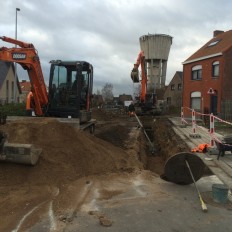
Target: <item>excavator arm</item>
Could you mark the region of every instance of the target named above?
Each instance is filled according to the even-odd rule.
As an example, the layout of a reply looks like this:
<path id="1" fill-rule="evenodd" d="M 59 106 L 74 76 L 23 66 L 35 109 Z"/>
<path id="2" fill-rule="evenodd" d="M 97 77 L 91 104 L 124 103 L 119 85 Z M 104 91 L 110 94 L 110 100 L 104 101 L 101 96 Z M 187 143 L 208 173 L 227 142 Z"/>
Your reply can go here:
<path id="1" fill-rule="evenodd" d="M 3 41 L 11 43 L 20 46 L 20 48 L 15 47 L 13 48 L 1 47 L 0 50 L 0 60 L 8 62 L 15 62 L 21 65 L 28 73 L 32 88 L 31 91 L 32 91 L 35 105 L 34 111 L 37 116 L 41 116 L 45 114 L 44 113 L 43 107 L 44 109 L 48 104 L 48 96 L 46 88 L 40 62 L 39 57 L 36 50 L 32 44 L 27 43 L 7 37 L 3 36 L 4 37 L 0 37 Z"/>
<path id="2" fill-rule="evenodd" d="M 146 93 L 147 85 L 147 77 L 145 69 L 145 58 L 144 53 L 145 52 L 141 51 L 138 56 L 135 65 L 134 63 L 134 67 L 131 72 L 131 78 L 134 83 L 138 83 L 140 82 L 139 77 L 139 66 L 141 66 L 141 76 L 142 74 L 141 84 L 140 101 L 143 102 L 145 102 Z"/>
<path id="3" fill-rule="evenodd" d="M 34 45 L 32 44 L 26 43 L 22 41 L 16 40 L 12 38 L 4 36 L 0 37 L 0 39 L 1 39 L 6 42 L 14 44 L 20 46 L 22 48 L 34 48 Z"/>

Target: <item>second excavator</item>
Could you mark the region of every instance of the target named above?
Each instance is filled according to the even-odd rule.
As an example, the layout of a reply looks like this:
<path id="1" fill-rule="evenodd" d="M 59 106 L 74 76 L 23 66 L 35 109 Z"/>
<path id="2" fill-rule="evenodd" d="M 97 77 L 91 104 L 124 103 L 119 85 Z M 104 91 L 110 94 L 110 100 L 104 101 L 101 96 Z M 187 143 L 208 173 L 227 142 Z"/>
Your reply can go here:
<path id="1" fill-rule="evenodd" d="M 133 68 L 131 72 L 131 78 L 133 82 L 133 83 L 137 83 L 141 82 L 140 93 L 138 101 L 136 104 L 136 114 L 140 114 L 145 115 L 143 114 L 159 115 L 161 112 L 159 108 L 157 106 L 157 98 L 155 93 L 147 93 L 147 80 L 146 65 L 144 53 L 145 52 L 141 51 L 138 56 Z M 140 78 L 139 67 L 141 67 L 141 81 Z"/>

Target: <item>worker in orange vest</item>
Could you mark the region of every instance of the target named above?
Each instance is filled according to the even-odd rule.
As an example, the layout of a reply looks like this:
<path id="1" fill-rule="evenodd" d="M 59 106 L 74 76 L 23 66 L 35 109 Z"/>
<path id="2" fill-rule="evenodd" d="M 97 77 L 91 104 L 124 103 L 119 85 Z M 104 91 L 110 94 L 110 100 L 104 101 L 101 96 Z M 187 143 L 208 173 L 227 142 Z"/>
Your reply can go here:
<path id="1" fill-rule="evenodd" d="M 26 111 L 28 116 L 32 116 L 35 104 L 34 101 L 34 99 L 32 91 L 30 91 L 27 96 L 26 105 Z"/>
<path id="2" fill-rule="evenodd" d="M 191 149 L 191 152 L 193 152 L 206 153 L 208 148 L 211 146 L 208 144 L 199 144 L 198 147 Z"/>

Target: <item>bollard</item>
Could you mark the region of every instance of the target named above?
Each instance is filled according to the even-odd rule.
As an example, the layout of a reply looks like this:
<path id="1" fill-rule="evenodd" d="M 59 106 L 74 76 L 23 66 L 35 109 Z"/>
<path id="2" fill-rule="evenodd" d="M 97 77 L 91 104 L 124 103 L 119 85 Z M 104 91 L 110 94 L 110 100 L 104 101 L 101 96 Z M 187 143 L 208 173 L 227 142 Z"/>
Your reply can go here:
<path id="1" fill-rule="evenodd" d="M 183 107 L 181 107 L 181 125 L 184 125 L 184 116 Z"/>
<path id="2" fill-rule="evenodd" d="M 210 146 L 213 147 L 214 147 L 215 143 L 213 137 L 214 131 L 215 133 L 214 128 L 214 116 L 211 112 L 210 117 Z"/>
<path id="3" fill-rule="evenodd" d="M 193 108 L 192 113 L 192 129 L 194 135 L 196 132 L 196 123 L 195 112 Z"/>
<path id="4" fill-rule="evenodd" d="M 196 118 L 194 109 L 192 109 L 192 134 L 191 132 L 190 137 L 195 138 L 200 138 L 201 136 L 197 133 L 196 132 Z"/>

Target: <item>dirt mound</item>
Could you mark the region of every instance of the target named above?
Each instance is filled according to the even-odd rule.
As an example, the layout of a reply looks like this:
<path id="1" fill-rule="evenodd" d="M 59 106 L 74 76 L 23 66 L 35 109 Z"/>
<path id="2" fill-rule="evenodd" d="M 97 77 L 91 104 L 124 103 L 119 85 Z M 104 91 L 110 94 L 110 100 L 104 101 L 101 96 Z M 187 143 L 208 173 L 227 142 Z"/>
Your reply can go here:
<path id="1" fill-rule="evenodd" d="M 43 149 L 43 153 L 38 164 L 34 167 L 9 163 L 0 163 L 0 185 L 31 184 L 62 184 L 68 181 L 72 181 L 84 176 L 96 174 L 101 174 L 109 172 L 126 171 L 131 171 L 135 169 L 141 168 L 140 162 L 131 157 L 121 149 L 111 144 L 85 132 L 76 129 L 66 124 L 49 119 L 37 119 L 36 122 L 32 121 L 19 121 L 10 123 L 0 127 L 0 130 L 8 134 L 8 142 L 15 143 L 31 143 L 38 147 Z"/>

